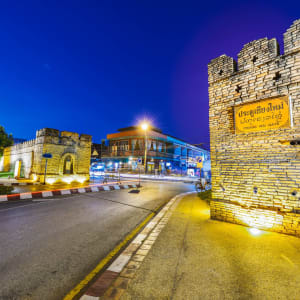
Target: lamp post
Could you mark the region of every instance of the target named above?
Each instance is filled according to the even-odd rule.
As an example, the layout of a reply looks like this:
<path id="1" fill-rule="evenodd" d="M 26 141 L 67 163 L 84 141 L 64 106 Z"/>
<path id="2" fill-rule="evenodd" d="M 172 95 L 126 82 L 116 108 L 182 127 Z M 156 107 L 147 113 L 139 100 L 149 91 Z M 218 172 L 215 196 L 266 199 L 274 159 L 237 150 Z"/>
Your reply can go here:
<path id="1" fill-rule="evenodd" d="M 146 175 L 147 161 L 147 131 L 149 126 L 148 124 L 144 122 L 144 123 L 141 124 L 141 127 L 145 134 L 145 147 L 144 162 L 144 169 Z"/>

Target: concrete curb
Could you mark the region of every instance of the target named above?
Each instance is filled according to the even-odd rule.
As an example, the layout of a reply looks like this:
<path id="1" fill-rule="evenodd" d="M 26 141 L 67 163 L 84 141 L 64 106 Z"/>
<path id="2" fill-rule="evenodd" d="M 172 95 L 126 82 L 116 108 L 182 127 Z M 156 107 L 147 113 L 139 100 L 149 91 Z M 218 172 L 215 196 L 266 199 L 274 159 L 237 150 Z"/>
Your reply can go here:
<path id="1" fill-rule="evenodd" d="M 96 192 L 114 190 L 126 189 L 131 188 L 136 188 L 140 186 L 137 184 L 111 184 L 109 185 L 93 185 L 84 187 L 65 189 L 60 189 L 48 191 L 44 191 L 30 192 L 16 194 L 8 195 L 0 195 L 0 202 L 31 199 L 37 199 L 57 196 L 66 195 L 86 193 L 92 192 Z"/>
<path id="2" fill-rule="evenodd" d="M 80 300 L 95 300 L 102 296 L 106 299 L 119 299 L 125 290 L 130 280 L 134 277 L 135 273 L 150 250 L 162 229 L 164 228 L 177 205 L 184 196 L 196 193 L 194 192 L 186 192 L 173 197 L 162 209 L 145 227 L 134 239 L 127 247 L 109 266 L 100 276 L 88 289 L 85 294 L 81 296 Z"/>

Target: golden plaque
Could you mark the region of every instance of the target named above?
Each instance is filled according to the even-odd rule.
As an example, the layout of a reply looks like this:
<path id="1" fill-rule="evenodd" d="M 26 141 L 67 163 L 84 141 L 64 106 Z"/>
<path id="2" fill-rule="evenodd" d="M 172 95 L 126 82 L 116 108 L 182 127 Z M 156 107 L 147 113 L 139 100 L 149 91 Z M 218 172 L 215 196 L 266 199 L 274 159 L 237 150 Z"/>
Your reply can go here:
<path id="1" fill-rule="evenodd" d="M 280 97 L 262 100 L 252 103 L 239 105 L 234 108 L 235 126 L 235 133 L 244 133 L 260 131 L 273 130 L 290 127 L 290 120 L 289 101 L 287 96 Z"/>

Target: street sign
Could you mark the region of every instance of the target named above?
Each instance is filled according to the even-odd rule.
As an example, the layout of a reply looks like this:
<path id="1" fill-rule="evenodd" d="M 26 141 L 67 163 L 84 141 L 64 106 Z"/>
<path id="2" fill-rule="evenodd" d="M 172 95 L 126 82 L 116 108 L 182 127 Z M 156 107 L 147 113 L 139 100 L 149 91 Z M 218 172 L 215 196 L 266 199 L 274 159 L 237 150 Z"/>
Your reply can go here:
<path id="1" fill-rule="evenodd" d="M 45 157 L 46 159 L 45 167 L 44 178 L 44 185 L 46 182 L 47 169 L 48 159 L 52 158 L 52 154 L 50 153 L 45 153 L 42 155 L 44 159 Z"/>
<path id="2" fill-rule="evenodd" d="M 197 160 L 197 168 L 200 168 L 200 170 L 203 166 L 203 161 L 202 157 L 199 157 Z"/>
<path id="3" fill-rule="evenodd" d="M 46 159 L 52 158 L 52 154 L 50 153 L 45 153 L 41 156 L 43 156 L 43 158 L 48 158 Z"/>
<path id="4" fill-rule="evenodd" d="M 202 163 L 197 163 L 197 168 L 202 168 L 203 167 L 203 163 L 201 162 Z"/>
<path id="5" fill-rule="evenodd" d="M 142 163 L 142 159 L 140 157 L 138 160 L 139 165 L 140 164 Z"/>

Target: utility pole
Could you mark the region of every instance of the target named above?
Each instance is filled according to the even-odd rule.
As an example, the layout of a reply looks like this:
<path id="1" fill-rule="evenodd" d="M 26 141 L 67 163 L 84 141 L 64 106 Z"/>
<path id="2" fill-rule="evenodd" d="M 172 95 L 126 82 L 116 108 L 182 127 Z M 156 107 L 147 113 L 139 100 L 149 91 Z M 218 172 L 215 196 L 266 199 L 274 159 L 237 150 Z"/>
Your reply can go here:
<path id="1" fill-rule="evenodd" d="M 145 130 L 145 150 L 144 161 L 144 165 L 145 175 L 147 171 L 147 130 Z"/>
<path id="2" fill-rule="evenodd" d="M 44 186 L 46 184 L 46 180 L 47 168 L 48 159 L 46 157 L 45 165 L 44 178 L 44 184 L 43 182 Z"/>
<path id="3" fill-rule="evenodd" d="M 45 153 L 41 156 L 46 159 L 45 164 L 44 179 L 44 183 L 42 184 L 46 184 L 47 166 L 48 160 L 48 159 L 52 158 L 52 154 L 50 153 Z"/>
<path id="4" fill-rule="evenodd" d="M 141 124 L 141 127 L 143 131 L 144 129 L 145 137 L 145 148 L 144 163 L 144 170 L 146 175 L 147 165 L 147 131 L 149 127 L 148 123 L 145 122 Z"/>

